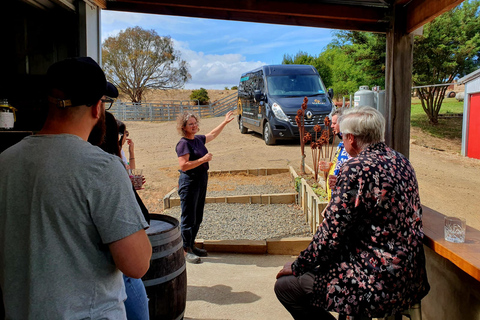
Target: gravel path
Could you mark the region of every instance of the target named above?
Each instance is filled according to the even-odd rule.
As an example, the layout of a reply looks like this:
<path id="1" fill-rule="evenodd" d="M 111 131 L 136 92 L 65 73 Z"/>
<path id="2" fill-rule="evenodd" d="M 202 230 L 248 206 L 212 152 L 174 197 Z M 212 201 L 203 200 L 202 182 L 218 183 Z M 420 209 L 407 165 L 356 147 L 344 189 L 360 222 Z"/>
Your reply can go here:
<path id="1" fill-rule="evenodd" d="M 312 237 L 310 229 L 306 222 L 301 207 L 293 204 L 242 204 L 210 203 L 205 206 L 203 221 L 197 237 L 206 240 L 260 240 L 291 237 Z M 207 197 L 242 195 L 287 193 L 295 192 L 291 178 L 289 173 L 266 176 L 238 175 L 229 175 L 213 176 L 209 178 Z M 164 211 L 164 213 L 180 220 L 181 211 L 180 207 L 173 207 Z M 178 193 L 173 193 L 172 197 L 178 198 Z"/>

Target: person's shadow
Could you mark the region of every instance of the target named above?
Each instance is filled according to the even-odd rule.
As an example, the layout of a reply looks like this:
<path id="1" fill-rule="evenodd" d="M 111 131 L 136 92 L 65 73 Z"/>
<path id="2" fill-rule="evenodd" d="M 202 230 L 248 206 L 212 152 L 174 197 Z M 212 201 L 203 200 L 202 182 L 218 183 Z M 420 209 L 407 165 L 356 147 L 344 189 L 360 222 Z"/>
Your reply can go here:
<path id="1" fill-rule="evenodd" d="M 252 303 L 259 300 L 261 297 L 253 293 L 248 291 L 238 292 L 232 292 L 232 287 L 227 286 L 223 285 L 216 285 L 211 287 L 203 286 L 192 286 L 188 285 L 187 301 L 198 301 L 202 300 L 211 303 L 219 305 L 244 304 L 248 303 Z"/>

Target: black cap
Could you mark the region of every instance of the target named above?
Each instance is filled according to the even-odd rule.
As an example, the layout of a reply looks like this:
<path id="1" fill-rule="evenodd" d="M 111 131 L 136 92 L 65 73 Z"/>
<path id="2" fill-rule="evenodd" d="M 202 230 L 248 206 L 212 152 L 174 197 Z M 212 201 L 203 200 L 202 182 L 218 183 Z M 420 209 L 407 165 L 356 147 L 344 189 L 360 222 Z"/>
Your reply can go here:
<path id="1" fill-rule="evenodd" d="M 47 72 L 47 78 L 50 94 L 49 101 L 54 102 L 60 107 L 87 105 L 93 105 L 105 95 L 114 98 L 118 97 L 118 90 L 111 84 L 107 83 L 105 75 L 100 66 L 90 57 L 78 57 L 76 58 L 70 58 L 57 62 L 50 66 Z"/>
<path id="2" fill-rule="evenodd" d="M 107 86 L 105 96 L 116 99 L 119 95 L 119 93 L 117 89 L 112 83 L 108 82 L 107 81 Z"/>

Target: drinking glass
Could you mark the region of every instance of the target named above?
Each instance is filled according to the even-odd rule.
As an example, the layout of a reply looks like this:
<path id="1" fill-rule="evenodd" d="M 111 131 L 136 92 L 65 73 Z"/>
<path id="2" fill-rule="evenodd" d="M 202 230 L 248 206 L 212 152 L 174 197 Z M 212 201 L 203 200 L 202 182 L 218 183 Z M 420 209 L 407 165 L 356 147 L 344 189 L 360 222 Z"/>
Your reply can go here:
<path id="1" fill-rule="evenodd" d="M 450 217 L 445 217 L 444 236 L 446 241 L 457 243 L 461 243 L 465 242 L 466 228 L 466 218 Z"/>

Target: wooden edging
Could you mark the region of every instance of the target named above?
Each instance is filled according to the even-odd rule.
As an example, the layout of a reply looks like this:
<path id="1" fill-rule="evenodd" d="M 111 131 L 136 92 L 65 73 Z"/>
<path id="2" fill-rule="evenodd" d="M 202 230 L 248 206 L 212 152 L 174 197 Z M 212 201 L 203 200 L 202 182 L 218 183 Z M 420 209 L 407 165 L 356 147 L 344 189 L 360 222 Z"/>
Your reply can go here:
<path id="1" fill-rule="evenodd" d="M 297 255 L 309 245 L 311 241 L 311 237 L 301 237 L 299 238 L 288 238 L 259 240 L 210 240 L 196 239 L 196 245 L 197 247 L 206 249 L 207 251 L 214 252 L 231 253 L 254 254 L 290 255 Z"/>
<path id="2" fill-rule="evenodd" d="M 280 194 L 269 194 L 247 195 L 226 196 L 218 197 L 207 197 L 205 201 L 207 203 L 231 203 L 254 204 L 288 204 L 295 203 L 297 194 L 295 193 L 284 193 Z M 180 198 L 171 198 L 171 194 L 176 190 L 176 188 L 170 192 L 169 195 L 164 197 L 163 201 L 164 209 L 167 209 L 176 206 L 180 206 Z"/>
<path id="3" fill-rule="evenodd" d="M 306 222 L 309 224 L 311 233 L 315 233 L 317 229 L 319 224 L 323 221 L 323 217 L 322 213 L 329 202 L 321 201 L 305 179 L 301 178 L 301 184 L 300 189 L 298 197 L 303 210 Z M 290 171 L 294 180 L 299 176 L 290 165 Z M 306 165 L 306 171 L 312 172 L 311 168 Z"/>
<path id="4" fill-rule="evenodd" d="M 215 170 L 209 171 L 209 176 L 219 175 L 224 174 L 238 174 L 243 173 L 251 175 L 261 176 L 265 176 L 270 175 L 282 173 L 289 172 L 289 168 L 258 168 L 256 169 L 249 169 L 227 170 Z"/>
<path id="5" fill-rule="evenodd" d="M 284 193 L 280 194 L 268 194 L 246 195 L 227 196 L 217 197 L 206 197 L 206 203 L 232 203 L 255 204 L 288 204 L 295 203 L 297 194 L 295 193 Z M 263 176 L 283 173 L 291 171 L 287 168 L 258 168 L 256 169 L 223 170 L 210 171 L 209 174 L 211 176 L 223 174 L 239 174 L 244 173 L 259 176 Z M 172 196 L 177 190 L 177 188 L 173 188 L 163 199 L 163 210 L 180 205 L 180 198 L 172 198 Z"/>

